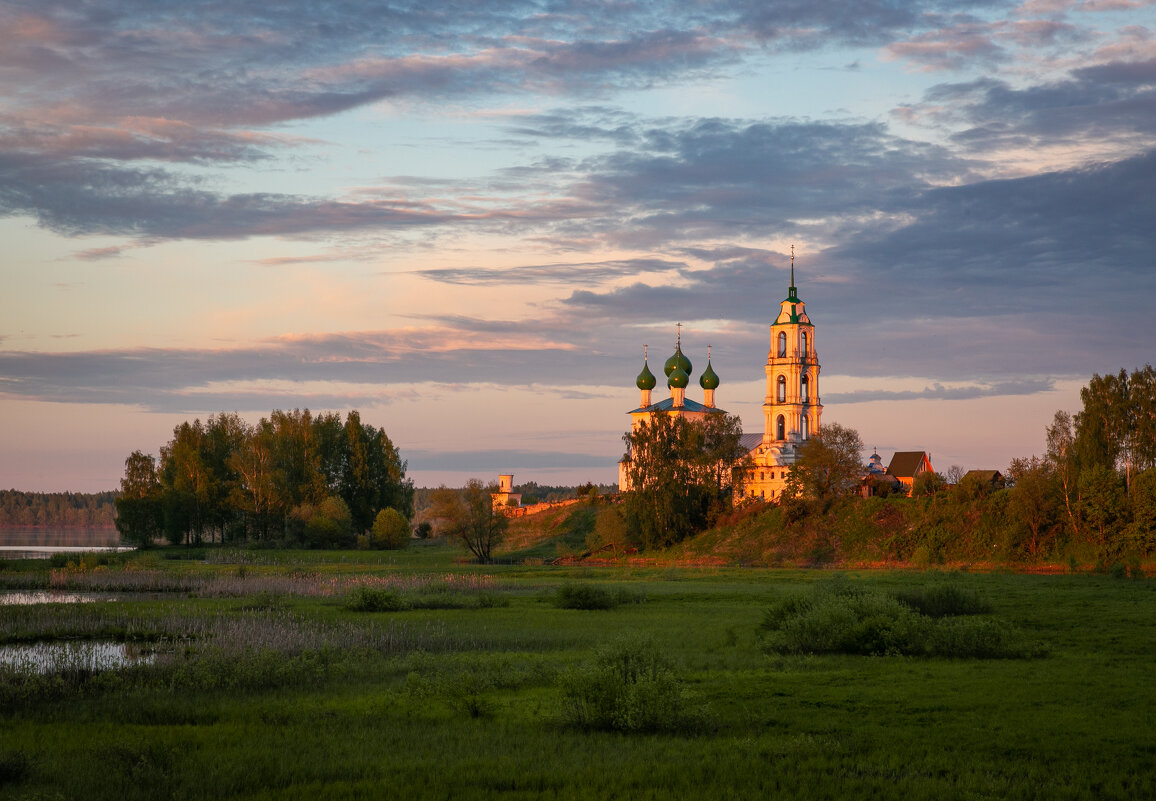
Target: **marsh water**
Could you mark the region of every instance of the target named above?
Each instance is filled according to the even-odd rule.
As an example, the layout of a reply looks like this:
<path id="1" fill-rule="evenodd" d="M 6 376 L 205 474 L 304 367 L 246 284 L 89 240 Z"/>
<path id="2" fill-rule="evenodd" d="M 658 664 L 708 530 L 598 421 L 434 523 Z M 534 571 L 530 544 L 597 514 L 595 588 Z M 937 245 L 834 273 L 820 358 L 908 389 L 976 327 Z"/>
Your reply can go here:
<path id="1" fill-rule="evenodd" d="M 0 592 L 0 606 L 12 605 L 17 606 L 50 603 L 64 604 L 118 601 L 118 596 L 112 593 L 63 591 L 47 590 L 24 590 Z"/>
<path id="2" fill-rule="evenodd" d="M 0 558 L 45 558 L 55 553 L 127 550 L 131 548 L 121 545 L 119 534 L 115 528 L 86 528 L 15 527 L 0 529 Z"/>
<path id="3" fill-rule="evenodd" d="M 93 672 L 108 670 L 135 664 L 152 662 L 155 658 L 155 652 L 144 649 L 138 644 L 107 641 L 50 641 L 0 646 L 0 665 L 10 666 L 19 670 L 40 673 L 54 673 L 70 670 Z"/>

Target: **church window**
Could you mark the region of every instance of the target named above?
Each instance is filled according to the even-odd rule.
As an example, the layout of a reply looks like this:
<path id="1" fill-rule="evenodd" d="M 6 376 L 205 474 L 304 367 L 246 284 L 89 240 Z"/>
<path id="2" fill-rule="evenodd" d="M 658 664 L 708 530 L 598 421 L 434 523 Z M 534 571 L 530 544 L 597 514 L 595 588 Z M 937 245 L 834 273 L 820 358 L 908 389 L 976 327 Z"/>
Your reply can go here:
<path id="1" fill-rule="evenodd" d="M 779 415 L 777 419 L 777 439 L 781 440 L 785 439 L 785 419 L 783 415 Z"/>
<path id="2" fill-rule="evenodd" d="M 808 336 L 805 331 L 801 333 L 801 349 L 803 357 L 805 358 L 808 352 Z"/>
<path id="3" fill-rule="evenodd" d="M 801 421 L 802 426 L 801 430 L 802 438 L 805 440 L 809 438 L 809 420 L 807 416 L 803 414 Z"/>
<path id="4" fill-rule="evenodd" d="M 786 401 L 786 376 L 780 375 L 777 381 L 777 396 L 776 394 L 777 401 L 781 403 Z"/>
<path id="5" fill-rule="evenodd" d="M 778 357 L 785 357 L 786 353 L 786 342 L 787 340 L 785 332 L 780 332 L 778 336 Z"/>
<path id="6" fill-rule="evenodd" d="M 801 379 L 801 398 L 803 402 L 807 402 L 809 399 L 809 384 L 807 375 L 803 375 Z"/>
<path id="7" fill-rule="evenodd" d="M 764 480 L 764 474 L 765 473 L 761 472 L 759 474 L 759 480 L 762 481 Z"/>

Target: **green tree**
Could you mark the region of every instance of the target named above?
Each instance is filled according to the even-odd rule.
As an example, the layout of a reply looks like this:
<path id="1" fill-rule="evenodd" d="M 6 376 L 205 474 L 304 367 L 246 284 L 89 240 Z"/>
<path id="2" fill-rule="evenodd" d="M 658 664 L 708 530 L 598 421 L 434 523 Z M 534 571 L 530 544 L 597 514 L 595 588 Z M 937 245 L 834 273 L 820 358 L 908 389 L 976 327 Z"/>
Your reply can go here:
<path id="1" fill-rule="evenodd" d="M 461 542 L 482 564 L 491 561 L 493 550 L 502 540 L 508 525 L 508 517 L 494 509 L 490 495 L 497 490 L 496 485 L 487 487 L 476 479 L 471 479 L 460 492 L 442 486 L 435 492 L 431 514 L 442 522 L 442 533 Z"/>
<path id="2" fill-rule="evenodd" d="M 258 425 L 247 431 L 247 435 L 238 451 L 230 456 L 229 467 L 237 477 L 230 498 L 231 505 L 246 519 L 246 529 L 260 541 L 267 538 L 273 525 L 283 519 L 285 509 L 284 498 L 280 491 L 275 458 L 276 443 L 273 430 L 268 421 L 262 419 Z"/>
<path id="3" fill-rule="evenodd" d="M 149 547 L 163 531 L 162 489 L 157 476 L 155 457 L 136 450 L 125 460 L 125 474 L 121 481 L 121 490 L 115 501 L 117 516 L 115 524 L 123 540 L 142 548 Z"/>
<path id="4" fill-rule="evenodd" d="M 199 419 L 191 423 L 185 422 L 175 427 L 173 440 L 161 449 L 159 478 L 164 490 L 165 529 L 170 541 L 175 544 L 184 540 L 187 544 L 193 541 L 200 543 L 213 517 L 211 504 L 214 494 L 212 473 L 206 461 L 205 430 Z"/>
<path id="5" fill-rule="evenodd" d="M 1051 467 L 1045 460 L 1033 456 L 1028 459 L 1014 459 L 1008 469 L 1008 475 L 1014 484 L 1009 495 L 1009 510 L 1014 519 L 1028 532 L 1022 545 L 1029 555 L 1035 557 L 1045 551 L 1058 510 L 1057 487 Z"/>
<path id="6" fill-rule="evenodd" d="M 411 529 L 409 521 L 399 512 L 395 509 L 388 507 L 378 512 L 374 522 L 369 540 L 370 546 L 375 548 L 394 549 L 404 548 L 409 544 L 411 537 Z"/>
<path id="7" fill-rule="evenodd" d="M 645 548 L 666 547 L 706 528 L 717 515 L 730 506 L 734 493 L 740 493 L 745 451 L 741 445 L 742 428 L 737 417 L 717 413 L 699 421 L 659 414 L 643 421 L 623 437 L 629 449 L 628 477 L 630 489 L 626 494 L 623 511 L 632 538 Z"/>
<path id="8" fill-rule="evenodd" d="M 314 548 L 350 548 L 355 542 L 354 526 L 351 512 L 343 499 L 338 496 L 330 496 L 315 507 L 307 506 L 309 513 L 304 524 L 304 532 L 307 543 Z"/>
<path id="9" fill-rule="evenodd" d="M 856 492 L 864 470 L 862 464 L 862 440 L 855 429 L 832 422 L 824 424 L 800 449 L 797 461 L 789 473 L 786 492 L 789 497 L 811 499 L 825 502 L 838 497 L 850 496 Z"/>
<path id="10" fill-rule="evenodd" d="M 1046 458 L 1051 467 L 1052 473 L 1059 483 L 1064 505 L 1065 514 L 1073 536 L 1079 537 L 1080 533 L 1079 521 L 1076 512 L 1079 502 L 1078 488 L 1079 474 L 1079 464 L 1077 459 L 1076 436 L 1074 420 L 1066 411 L 1056 411 L 1052 424 L 1046 428 L 1047 453 Z"/>
<path id="11" fill-rule="evenodd" d="M 1087 386 L 1081 389 L 1082 410 L 1075 418 L 1076 438 L 1075 445 L 1081 471 L 1097 465 L 1114 469 L 1121 463 L 1127 461 L 1127 448 L 1129 437 L 1128 388 L 1128 374 L 1122 369 L 1117 375 L 1093 375 Z"/>
<path id="12" fill-rule="evenodd" d="M 308 409 L 301 411 L 296 409 L 290 412 L 273 410 L 268 421 L 262 419 L 260 426 L 271 448 L 277 505 L 287 509 L 302 503 L 318 504 L 336 489 L 337 483 L 329 483 L 322 467 L 322 449 L 319 426 Z"/>
<path id="13" fill-rule="evenodd" d="M 1127 498 L 1121 477 L 1115 470 L 1103 465 L 1096 465 L 1080 473 L 1080 515 L 1097 534 L 1098 542 L 1102 549 L 1110 549 L 1113 530 L 1126 518 L 1128 512 Z"/>
<path id="14" fill-rule="evenodd" d="M 1149 468 L 1135 476 L 1129 490 L 1132 512 L 1132 520 L 1129 530 L 1129 538 L 1132 549 L 1139 553 L 1150 554 L 1156 549 L 1156 468 Z"/>
<path id="15" fill-rule="evenodd" d="M 912 489 L 912 497 L 918 497 L 934 495 L 947 489 L 947 481 L 941 474 L 934 472 L 925 472 L 914 478 Z"/>
<path id="16" fill-rule="evenodd" d="M 1142 370 L 1134 370 L 1129 380 L 1129 402 L 1131 422 L 1131 452 L 1134 471 L 1141 471 L 1156 468 L 1156 369 L 1147 364 Z"/>
<path id="17" fill-rule="evenodd" d="M 344 458 L 339 489 L 340 494 L 346 501 L 353 515 L 355 529 L 362 533 L 371 526 L 378 510 L 389 507 L 397 510 L 408 519 L 413 513 L 413 484 L 405 479 L 405 465 L 389 438 L 382 431 L 362 423 L 358 412 L 352 411 L 347 415 L 344 431 Z"/>
<path id="18" fill-rule="evenodd" d="M 242 449 L 249 434 L 249 427 L 238 414 L 221 412 L 208 418 L 204 426 L 204 434 L 201 444 L 202 453 L 201 458 L 206 467 L 209 480 L 207 491 L 206 526 L 211 538 L 218 532 L 222 541 L 229 537 L 244 537 L 244 524 L 231 502 L 241 478 L 233 468 L 232 456 Z"/>

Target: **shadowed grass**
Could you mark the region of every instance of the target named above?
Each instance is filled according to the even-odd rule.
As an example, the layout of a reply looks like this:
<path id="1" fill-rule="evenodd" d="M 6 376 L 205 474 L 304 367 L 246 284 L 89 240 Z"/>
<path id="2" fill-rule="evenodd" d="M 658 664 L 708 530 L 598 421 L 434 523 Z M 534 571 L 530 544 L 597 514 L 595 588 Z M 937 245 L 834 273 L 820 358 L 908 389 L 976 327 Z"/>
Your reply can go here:
<path id="1" fill-rule="evenodd" d="M 1156 582 L 1096 576 L 938 575 L 879 571 L 833 583 L 818 572 L 650 567 L 564 569 L 550 566 L 458 569 L 449 550 L 429 548 L 414 556 L 367 554 L 362 564 L 323 554 L 278 554 L 279 564 L 211 565 L 155 559 L 149 570 L 254 582 L 243 596 L 122 596 L 118 602 L 5 608 L 0 635 L 29 643 L 63 636 L 112 638 L 132 632 L 158 653 L 158 664 L 96 673 L 70 686 L 67 675 L 9 675 L 0 685 L 29 693 L 22 703 L 0 702 L 0 759 L 12 754 L 10 779 L 0 783 L 0 799 L 298 798 L 303 799 L 585 798 L 884 799 L 1030 798 L 1081 799 L 1156 797 L 1156 737 L 1149 713 L 1156 701 L 1149 670 L 1156 657 Z M 863 629 L 868 643 L 906 614 L 930 627 L 927 650 L 983 655 L 1003 648 L 1001 630 L 1050 647 L 1048 659 L 958 659 L 763 652 L 760 618 L 791 621 L 820 595 L 832 595 L 880 619 Z M 897 600 L 944 582 L 994 601 L 995 612 L 932 618 Z M 556 608 L 550 600 L 566 581 L 647 597 L 602 615 Z M 403 612 L 351 612 L 342 602 L 359 586 L 389 590 L 411 604 Z M 259 581 L 264 569 L 313 587 L 341 577 L 340 593 L 281 592 Z M 603 661 L 603 654 L 649 640 L 638 659 Z M 490 592 L 505 604 L 446 608 L 442 599 L 467 602 Z M 567 717 L 565 704 L 590 702 L 591 715 Z"/>

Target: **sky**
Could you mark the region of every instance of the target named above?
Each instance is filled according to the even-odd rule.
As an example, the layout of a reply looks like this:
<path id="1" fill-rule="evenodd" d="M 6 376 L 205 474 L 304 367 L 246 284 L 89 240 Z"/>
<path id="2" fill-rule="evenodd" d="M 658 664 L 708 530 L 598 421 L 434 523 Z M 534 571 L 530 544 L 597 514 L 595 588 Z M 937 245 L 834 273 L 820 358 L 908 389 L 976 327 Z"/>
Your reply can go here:
<path id="1" fill-rule="evenodd" d="M 720 407 L 741 416 L 746 432 L 761 432 L 769 326 L 787 292 L 792 244 L 799 292 L 814 323 L 824 421 L 857 428 L 869 451 L 929 450 L 935 467 L 1004 468 L 1013 457 L 1039 453 L 1053 412 L 1079 410 L 1079 389 L 1092 376 L 1156 361 L 1156 6 L 1139 0 L 799 0 L 411 2 L 157 2 L 153 0 L 0 0 L 0 487 L 36 491 L 116 489 L 130 451 L 157 453 L 180 421 L 234 410 L 253 423 L 274 409 L 355 410 L 392 438 L 418 487 L 514 473 L 516 483 L 614 482 L 646 344 L 653 369 L 673 351 L 678 323 L 696 387 L 710 345 Z"/>

